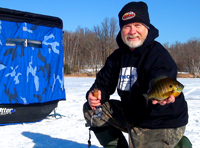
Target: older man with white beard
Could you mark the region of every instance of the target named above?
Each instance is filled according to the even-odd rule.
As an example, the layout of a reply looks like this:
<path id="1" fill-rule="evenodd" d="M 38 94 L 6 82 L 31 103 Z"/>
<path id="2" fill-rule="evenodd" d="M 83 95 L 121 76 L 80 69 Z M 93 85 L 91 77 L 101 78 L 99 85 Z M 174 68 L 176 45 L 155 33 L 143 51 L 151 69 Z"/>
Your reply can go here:
<path id="1" fill-rule="evenodd" d="M 98 73 L 94 83 L 87 93 L 86 96 L 87 101 L 83 107 L 84 116 L 90 129 L 93 130 L 101 145 L 107 148 L 124 148 L 128 147 L 141 148 L 171 148 L 175 147 L 182 137 L 184 133 L 186 125 L 188 121 L 188 113 L 187 104 L 182 92 L 178 97 L 171 96 L 162 101 L 150 100 L 147 103 L 143 95 L 150 89 L 149 84 L 153 80 L 161 76 L 166 76 L 175 80 L 177 76 L 177 67 L 173 59 L 164 47 L 154 39 L 158 37 L 158 31 L 150 22 L 147 5 L 143 2 L 130 2 L 124 6 L 118 14 L 119 18 L 120 31 L 117 36 L 116 42 L 117 41 L 119 48 L 117 49 L 108 57 L 104 66 Z M 110 96 L 115 92 L 116 88 L 121 101 L 114 100 L 110 100 Z M 128 144 L 121 131 L 129 133 L 129 147 Z M 99 106 L 101 106 L 101 114 L 95 114 L 95 111 L 99 111 Z M 94 96 L 94 90 L 98 89 L 98 96 Z"/>

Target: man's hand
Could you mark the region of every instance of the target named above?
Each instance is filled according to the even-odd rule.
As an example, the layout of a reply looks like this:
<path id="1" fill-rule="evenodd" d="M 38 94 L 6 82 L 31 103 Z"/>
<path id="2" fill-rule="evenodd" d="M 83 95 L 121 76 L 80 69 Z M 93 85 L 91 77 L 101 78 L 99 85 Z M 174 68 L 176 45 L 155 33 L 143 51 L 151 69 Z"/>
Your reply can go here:
<path id="1" fill-rule="evenodd" d="M 170 103 L 174 103 L 175 102 L 175 98 L 172 94 L 169 98 L 161 101 L 154 100 L 153 99 L 152 104 L 156 105 L 155 104 L 159 103 L 161 105 L 169 104 Z"/>
<path id="2" fill-rule="evenodd" d="M 100 101 L 101 99 L 101 92 L 102 91 L 98 90 L 98 98 L 94 97 L 93 92 L 93 91 L 89 93 L 88 98 L 88 102 L 90 106 L 93 110 L 96 110 L 96 107 L 101 105 Z"/>

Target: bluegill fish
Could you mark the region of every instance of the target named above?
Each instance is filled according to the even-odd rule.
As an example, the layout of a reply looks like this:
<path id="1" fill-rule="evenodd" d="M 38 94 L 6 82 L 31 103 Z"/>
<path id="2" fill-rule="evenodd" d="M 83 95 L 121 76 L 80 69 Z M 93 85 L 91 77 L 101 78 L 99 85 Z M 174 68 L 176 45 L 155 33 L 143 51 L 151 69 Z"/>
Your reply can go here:
<path id="1" fill-rule="evenodd" d="M 155 99 L 156 100 L 161 101 L 165 99 L 169 98 L 170 95 L 174 95 L 172 96 L 177 97 L 182 91 L 184 87 L 181 83 L 176 80 L 169 78 L 165 76 L 161 77 L 160 77 L 150 82 L 150 90 L 146 93 L 148 94 L 144 94 L 144 96 L 147 100 L 151 99 Z"/>

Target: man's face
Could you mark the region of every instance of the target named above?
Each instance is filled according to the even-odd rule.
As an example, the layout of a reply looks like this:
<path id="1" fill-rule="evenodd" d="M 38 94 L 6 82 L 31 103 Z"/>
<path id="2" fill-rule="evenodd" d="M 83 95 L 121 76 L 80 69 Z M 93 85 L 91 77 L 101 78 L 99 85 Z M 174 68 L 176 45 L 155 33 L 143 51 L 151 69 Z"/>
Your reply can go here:
<path id="1" fill-rule="evenodd" d="M 146 38 L 148 33 L 148 29 L 141 23 L 136 22 L 132 23 L 129 24 L 125 25 L 124 25 L 121 31 L 121 36 L 124 43 L 129 46 L 130 50 L 132 51 L 136 48 L 142 45 Z"/>

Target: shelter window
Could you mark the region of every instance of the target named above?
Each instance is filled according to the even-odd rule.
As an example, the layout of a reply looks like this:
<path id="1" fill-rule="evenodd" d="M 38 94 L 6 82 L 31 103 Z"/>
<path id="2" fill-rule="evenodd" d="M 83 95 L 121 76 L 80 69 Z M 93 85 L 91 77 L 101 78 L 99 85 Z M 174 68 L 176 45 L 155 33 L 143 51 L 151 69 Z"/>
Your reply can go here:
<path id="1" fill-rule="evenodd" d="M 42 42 L 37 40 L 22 39 L 18 39 L 8 38 L 6 40 L 6 46 L 18 46 L 31 47 L 38 48 L 42 48 Z"/>

